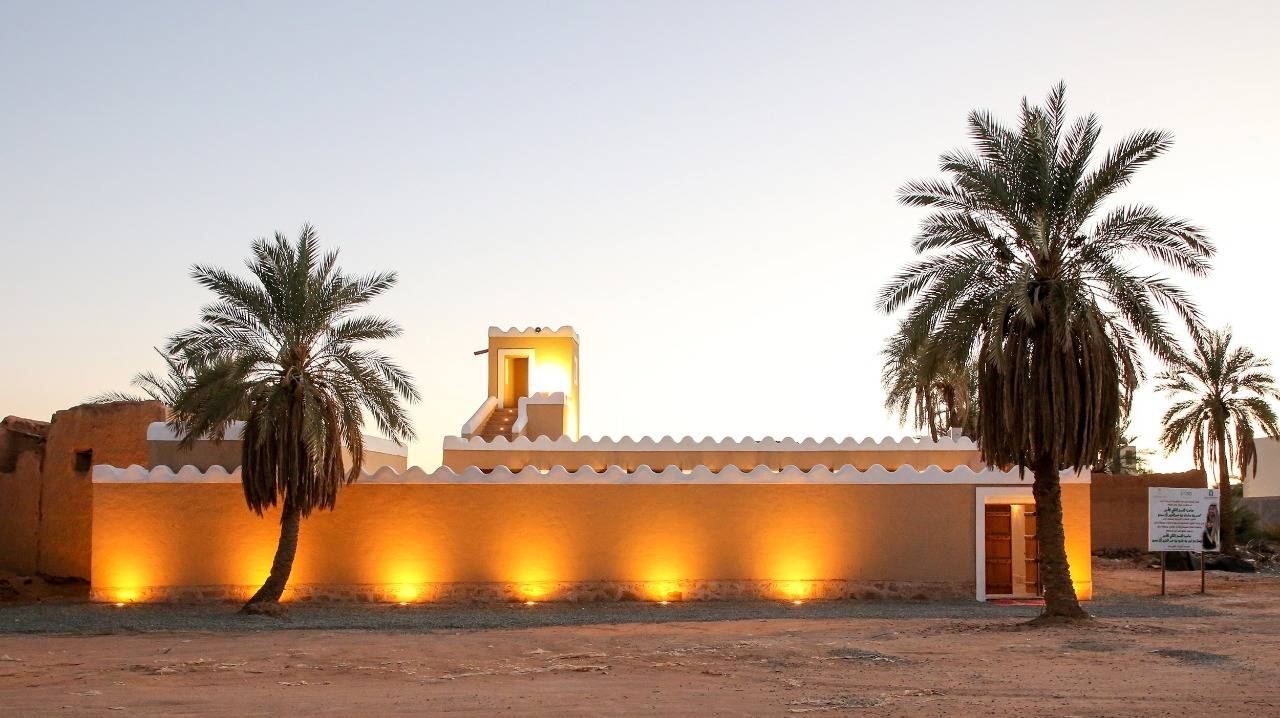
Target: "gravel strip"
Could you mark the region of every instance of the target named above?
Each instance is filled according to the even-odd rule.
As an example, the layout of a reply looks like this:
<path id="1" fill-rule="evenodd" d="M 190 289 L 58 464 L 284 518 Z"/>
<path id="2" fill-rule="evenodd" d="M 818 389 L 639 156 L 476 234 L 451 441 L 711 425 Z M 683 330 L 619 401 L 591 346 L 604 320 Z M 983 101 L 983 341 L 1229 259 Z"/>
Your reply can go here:
<path id="1" fill-rule="evenodd" d="M 287 630 L 359 630 L 413 632 L 501 629 L 607 624 L 723 621 L 751 619 L 1030 619 L 1040 612 L 1036 606 L 999 606 L 971 601 L 875 601 L 812 601 L 798 606 L 783 602 L 723 602 L 658 604 L 634 602 L 577 604 L 563 603 L 464 606 L 460 605 L 291 604 L 286 618 L 236 615 L 236 606 L 228 604 L 171 605 L 145 604 L 118 607 L 108 604 L 57 602 L 0 605 L 0 634 L 116 634 L 146 632 L 230 632 Z M 1099 618 L 1159 618 L 1216 616 L 1220 612 L 1161 600 L 1122 598 L 1089 602 L 1086 609 Z"/>

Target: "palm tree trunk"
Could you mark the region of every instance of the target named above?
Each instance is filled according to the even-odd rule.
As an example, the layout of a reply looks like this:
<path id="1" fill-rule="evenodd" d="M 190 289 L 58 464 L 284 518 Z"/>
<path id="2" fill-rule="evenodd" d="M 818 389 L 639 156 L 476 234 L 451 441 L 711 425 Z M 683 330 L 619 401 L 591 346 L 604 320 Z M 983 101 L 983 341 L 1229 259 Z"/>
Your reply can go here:
<path id="1" fill-rule="evenodd" d="M 282 510 L 280 535 L 278 545 L 268 577 L 262 586 L 241 609 L 241 613 L 256 613 L 261 605 L 278 603 L 288 582 L 296 552 L 302 512 L 287 499 Z"/>
<path id="2" fill-rule="evenodd" d="M 1225 554 L 1233 554 L 1236 548 L 1235 533 L 1234 507 L 1229 478 L 1229 469 L 1226 451 L 1225 422 L 1218 432 L 1218 460 L 1219 474 L 1221 551 Z"/>
<path id="3" fill-rule="evenodd" d="M 1045 456 L 1033 464 L 1033 494 L 1036 504 L 1036 530 L 1040 556 L 1040 573 L 1044 594 L 1045 608 L 1037 622 L 1088 619 L 1088 615 L 1080 606 L 1072 582 L 1066 553 L 1060 478 L 1056 464 L 1051 457 Z"/>

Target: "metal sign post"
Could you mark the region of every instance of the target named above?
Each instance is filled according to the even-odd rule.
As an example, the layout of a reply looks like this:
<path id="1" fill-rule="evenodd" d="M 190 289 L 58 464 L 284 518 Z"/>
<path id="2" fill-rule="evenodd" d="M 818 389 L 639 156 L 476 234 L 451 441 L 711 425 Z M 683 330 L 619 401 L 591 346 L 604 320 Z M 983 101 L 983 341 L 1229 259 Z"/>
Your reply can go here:
<path id="1" fill-rule="evenodd" d="M 1166 596 L 1166 551 L 1160 551 L 1161 586 L 1160 596 Z"/>
<path id="2" fill-rule="evenodd" d="M 1200 577 L 1201 578 L 1200 585 L 1200 594 L 1206 594 L 1206 576 L 1205 572 L 1206 568 L 1206 553 L 1202 551 L 1200 555 L 1201 556 Z"/>

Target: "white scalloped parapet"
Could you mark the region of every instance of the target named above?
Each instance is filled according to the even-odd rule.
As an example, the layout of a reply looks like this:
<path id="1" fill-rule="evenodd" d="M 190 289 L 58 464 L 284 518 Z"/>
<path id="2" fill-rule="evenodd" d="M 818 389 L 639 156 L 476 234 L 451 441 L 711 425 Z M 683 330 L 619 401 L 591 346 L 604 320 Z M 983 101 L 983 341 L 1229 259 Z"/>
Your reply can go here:
<path id="1" fill-rule="evenodd" d="M 359 484 L 533 484 L 542 485 L 613 484 L 711 485 L 720 484 L 838 484 L 1031 485 L 1032 475 L 1016 468 L 1006 471 L 987 469 L 976 471 L 966 466 L 945 470 L 935 465 L 919 470 L 907 464 L 892 471 L 876 463 L 864 471 L 848 465 L 833 470 L 821 465 L 805 472 L 792 465 L 776 472 L 763 465 L 745 472 L 733 466 L 715 472 L 702 465 L 686 472 L 673 466 L 658 470 L 643 465 L 629 472 L 615 465 L 599 472 L 587 466 L 572 472 L 560 466 L 544 471 L 528 466 L 516 473 L 503 466 L 487 472 L 471 466 L 459 474 L 444 466 L 429 473 L 418 467 L 402 472 L 386 467 L 371 472 L 362 472 Z M 175 472 L 167 467 L 147 468 L 135 465 L 125 468 L 98 465 L 93 468 L 93 483 L 235 483 L 239 481 L 240 469 L 229 473 L 220 467 L 214 467 L 205 473 L 189 465 Z M 1090 472 L 1086 470 L 1078 473 L 1067 470 L 1060 473 L 1062 483 L 1090 483 Z"/>
<path id="2" fill-rule="evenodd" d="M 407 457 L 407 446 L 398 443 L 385 438 L 367 435 L 363 435 L 364 449 L 368 451 L 389 455 Z M 176 442 L 180 440 L 178 434 L 165 422 L 153 422 L 148 426 L 147 435 L 147 441 L 165 441 Z M 234 421 L 229 423 L 222 440 L 233 441 L 239 441 L 243 438 L 244 421 Z"/>
<path id="3" fill-rule="evenodd" d="M 445 450 L 485 450 L 602 451 L 830 451 L 976 451 L 978 446 L 972 439 L 965 437 L 954 439 L 945 436 L 936 441 L 907 437 L 899 438 L 887 437 L 877 440 L 869 437 L 861 439 L 828 437 L 823 439 L 807 438 L 798 440 L 788 437 L 781 439 L 766 437 L 758 440 L 751 437 L 716 439 L 710 436 L 699 439 L 688 436 L 678 439 L 668 436 L 657 439 L 650 437 L 633 438 L 629 436 L 613 439 L 607 436 L 595 440 L 588 435 L 575 440 L 565 435 L 555 440 L 543 435 L 533 440 L 519 436 L 510 441 L 501 435 L 489 442 L 479 437 L 466 438 L 446 435 L 443 444 Z"/>
<path id="4" fill-rule="evenodd" d="M 489 326 L 488 331 L 488 337 L 524 338 L 529 337 L 571 337 L 577 341 L 579 336 L 572 326 L 565 325 L 555 329 L 548 327 L 527 327 L 523 329 L 512 327 L 505 329 L 495 326 Z"/>
<path id="5" fill-rule="evenodd" d="M 480 430 L 480 429 L 487 421 L 497 407 L 498 403 L 498 398 L 491 396 L 487 398 L 462 427 L 460 432 L 463 437 L 470 437 Z"/>
<path id="6" fill-rule="evenodd" d="M 176 472 L 166 466 L 160 466 L 149 469 L 135 464 L 123 469 L 107 465 L 94 465 L 92 472 L 92 483 L 160 484 L 177 484 L 198 483 L 207 484 L 240 482 L 240 469 L 229 472 L 222 466 L 214 465 L 204 472 L 192 465 L 183 466 Z"/>

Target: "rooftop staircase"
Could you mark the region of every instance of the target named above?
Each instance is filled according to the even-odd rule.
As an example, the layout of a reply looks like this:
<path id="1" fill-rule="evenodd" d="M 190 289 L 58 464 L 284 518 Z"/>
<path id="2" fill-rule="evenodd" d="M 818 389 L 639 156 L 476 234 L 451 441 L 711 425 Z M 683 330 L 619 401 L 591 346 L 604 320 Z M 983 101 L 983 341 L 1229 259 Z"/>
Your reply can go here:
<path id="1" fill-rule="evenodd" d="M 518 407 L 496 408 L 476 435 L 482 437 L 485 442 L 493 441 L 496 437 L 501 436 L 509 440 L 512 440 L 512 425 L 516 421 L 518 413 Z"/>

